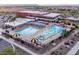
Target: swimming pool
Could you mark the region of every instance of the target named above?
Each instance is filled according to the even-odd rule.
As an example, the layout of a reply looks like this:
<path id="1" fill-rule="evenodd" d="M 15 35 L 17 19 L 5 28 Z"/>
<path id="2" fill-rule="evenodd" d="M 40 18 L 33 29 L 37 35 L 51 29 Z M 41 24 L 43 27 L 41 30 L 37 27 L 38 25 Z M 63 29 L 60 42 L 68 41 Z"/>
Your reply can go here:
<path id="1" fill-rule="evenodd" d="M 63 28 L 60 26 L 51 25 L 50 27 L 41 33 L 39 33 L 36 37 L 37 41 L 43 43 L 45 39 L 55 35 L 59 33 L 62 33 Z"/>
<path id="2" fill-rule="evenodd" d="M 61 34 L 59 34 L 60 36 L 63 31 L 63 27 L 54 25 L 49 26 L 51 27 L 46 28 L 46 30 L 44 30 L 44 31 L 39 33 L 35 36 L 34 37 L 36 40 L 38 44 L 44 44 L 46 42 L 44 41 L 48 39 L 48 38 L 54 36 L 52 37 L 56 36 L 57 37 L 56 35 L 59 33 Z M 19 34 L 27 36 L 29 36 L 29 37 L 38 31 L 39 30 L 33 27 L 27 27 L 23 29 L 16 30 L 16 33 Z M 50 40 L 46 41 L 48 42 Z M 51 38 L 51 40 L 52 40 L 52 39 Z"/>
<path id="3" fill-rule="evenodd" d="M 30 36 L 37 32 L 38 30 L 36 28 L 30 27 L 25 27 L 27 28 L 16 30 L 17 35 L 18 34 Z"/>

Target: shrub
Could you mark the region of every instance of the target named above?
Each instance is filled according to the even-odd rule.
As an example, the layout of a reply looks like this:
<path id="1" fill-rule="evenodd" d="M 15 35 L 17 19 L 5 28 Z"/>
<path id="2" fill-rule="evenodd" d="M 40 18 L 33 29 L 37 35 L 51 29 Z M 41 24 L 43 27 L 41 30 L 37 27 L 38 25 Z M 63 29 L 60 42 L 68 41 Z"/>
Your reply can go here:
<path id="1" fill-rule="evenodd" d="M 12 48 L 4 48 L 6 49 L 2 49 L 4 50 L 0 52 L 0 55 L 15 55 L 16 54 L 13 50 Z"/>

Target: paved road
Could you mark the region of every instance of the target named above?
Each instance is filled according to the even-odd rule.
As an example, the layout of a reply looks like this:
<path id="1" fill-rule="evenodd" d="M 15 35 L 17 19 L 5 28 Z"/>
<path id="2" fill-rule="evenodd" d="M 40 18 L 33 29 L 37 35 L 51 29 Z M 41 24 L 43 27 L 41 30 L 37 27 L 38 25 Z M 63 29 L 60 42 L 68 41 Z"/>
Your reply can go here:
<path id="1" fill-rule="evenodd" d="M 76 53 L 79 49 L 79 42 L 77 42 L 73 48 L 66 54 L 69 55 L 75 55 Z"/>
<path id="2" fill-rule="evenodd" d="M 4 40 L 0 39 L 0 51 L 1 51 L 6 48 L 12 48 L 10 44 L 11 43 L 9 43 Z"/>
<path id="3" fill-rule="evenodd" d="M 44 55 L 49 54 L 53 51 L 55 51 L 57 49 L 66 42 L 66 41 L 71 39 L 74 38 L 74 33 L 75 35 L 78 31 L 79 33 L 79 29 L 74 30 L 71 34 L 71 36 L 70 34 L 67 38 L 63 39 L 65 40 L 63 41 L 55 47 L 51 49 L 45 53 L 44 54 Z"/>

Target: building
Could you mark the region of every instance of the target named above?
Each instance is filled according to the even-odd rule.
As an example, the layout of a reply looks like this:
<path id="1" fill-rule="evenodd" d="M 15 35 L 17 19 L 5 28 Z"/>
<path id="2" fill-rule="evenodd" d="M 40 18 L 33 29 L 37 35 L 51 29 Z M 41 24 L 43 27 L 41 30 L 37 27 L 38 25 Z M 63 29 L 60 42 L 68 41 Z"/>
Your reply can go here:
<path id="1" fill-rule="evenodd" d="M 5 25 L 12 26 L 13 27 L 17 27 L 21 25 L 25 24 L 31 21 L 34 21 L 34 19 L 22 18 L 15 18 L 17 19 L 11 22 L 6 22 Z"/>
<path id="2" fill-rule="evenodd" d="M 50 13 L 43 15 L 40 17 L 38 18 L 46 21 L 56 21 L 62 18 L 62 16 L 58 13 Z"/>
<path id="3" fill-rule="evenodd" d="M 28 10 L 30 11 L 27 10 L 25 11 L 20 11 L 16 12 L 16 15 L 20 17 L 28 17 L 29 16 L 34 17 L 43 15 L 48 13 L 49 12 L 44 12 L 36 11 Z"/>
<path id="4" fill-rule="evenodd" d="M 16 15 L 20 17 L 31 17 L 29 18 L 33 17 L 37 19 L 48 21 L 55 21 L 59 19 L 60 18 L 62 18 L 61 14 L 57 13 L 51 13 L 47 12 L 35 11 L 19 11 L 15 13 L 17 14 Z"/>
<path id="5" fill-rule="evenodd" d="M 69 23 L 74 24 L 79 25 L 79 19 L 77 18 L 72 17 L 69 17 L 65 18 L 66 22 L 71 22 Z"/>

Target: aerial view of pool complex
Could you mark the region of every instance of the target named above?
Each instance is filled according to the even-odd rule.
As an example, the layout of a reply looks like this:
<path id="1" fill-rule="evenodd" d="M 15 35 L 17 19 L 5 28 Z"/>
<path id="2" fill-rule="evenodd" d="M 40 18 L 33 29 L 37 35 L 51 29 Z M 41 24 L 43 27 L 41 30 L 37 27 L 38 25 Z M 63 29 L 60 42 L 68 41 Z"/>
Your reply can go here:
<path id="1" fill-rule="evenodd" d="M 49 26 L 48 28 L 45 28 L 47 29 L 39 33 L 35 36 L 36 39 L 41 45 L 45 39 L 50 37 L 53 36 L 54 36 L 59 33 L 62 33 L 63 29 L 63 27 L 54 25 Z M 18 34 L 20 34 L 28 36 L 29 34 L 29 36 L 32 35 L 38 31 L 38 29 L 32 27 L 28 27 L 24 29 L 16 30 L 17 35 Z"/>

